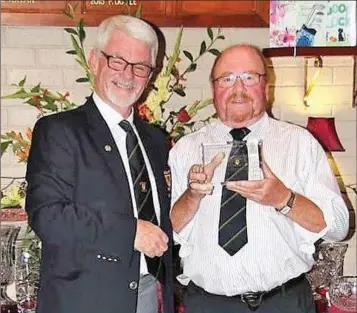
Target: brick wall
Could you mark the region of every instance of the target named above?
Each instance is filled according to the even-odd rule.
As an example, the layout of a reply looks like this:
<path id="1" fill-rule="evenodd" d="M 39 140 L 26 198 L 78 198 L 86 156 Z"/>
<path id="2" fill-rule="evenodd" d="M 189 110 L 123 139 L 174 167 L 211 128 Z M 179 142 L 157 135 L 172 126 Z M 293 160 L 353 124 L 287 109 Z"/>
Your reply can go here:
<path id="1" fill-rule="evenodd" d="M 324 67 L 319 77 L 318 84 L 311 94 L 311 105 L 307 110 L 302 104 L 304 85 L 303 58 L 283 57 L 285 58 L 272 58 L 270 71 L 274 71 L 275 79 L 271 81 L 271 93 L 273 101 L 273 113 L 275 117 L 301 125 L 306 125 L 308 116 L 335 116 L 338 133 L 346 152 L 332 153 L 344 184 L 356 183 L 356 109 L 352 109 L 353 71 L 353 57 L 323 57 Z M 64 53 L 71 48 L 69 36 L 59 27 L 1 27 L 1 94 L 6 94 L 15 90 L 11 83 L 17 83 L 26 75 L 29 86 L 42 82 L 42 85 L 53 91 L 69 92 L 71 101 L 82 104 L 89 92 L 88 85 L 75 83 L 75 79 L 83 75 L 81 71 L 74 60 L 73 56 Z M 173 96 L 169 106 L 180 107 L 193 101 L 211 96 L 208 78 L 214 57 L 206 54 L 199 63 L 196 71 L 188 75 L 186 97 Z M 1 100 L 1 132 L 8 130 L 22 131 L 28 126 L 33 126 L 37 116 L 37 111 L 16 100 Z M 226 28 L 222 30 L 227 40 L 218 42 L 218 48 L 223 48 L 237 42 L 248 42 L 263 47 L 268 47 L 268 29 L 240 29 Z M 200 42 L 207 37 L 206 30 L 198 28 L 186 28 L 183 35 L 183 47 L 197 56 Z M 25 168 L 16 162 L 16 158 L 10 153 L 6 153 L 1 160 L 2 176 L 23 176 Z M 345 262 L 345 274 L 356 275 L 356 235 L 348 241 L 350 245 Z M 167 51 L 171 51 L 175 41 L 178 28 L 163 28 L 163 32 L 167 41 Z M 95 29 L 87 27 L 86 51 L 93 45 Z M 356 211 L 356 197 L 351 190 L 347 190 L 348 196 Z M 310 79 L 315 70 L 312 66 L 313 60 L 309 60 L 308 78 Z M 212 112 L 212 107 L 202 112 L 203 116 Z M 180 66 L 184 67 L 186 63 L 184 56 Z M 6 180 L 1 180 L 2 185 L 6 184 Z"/>

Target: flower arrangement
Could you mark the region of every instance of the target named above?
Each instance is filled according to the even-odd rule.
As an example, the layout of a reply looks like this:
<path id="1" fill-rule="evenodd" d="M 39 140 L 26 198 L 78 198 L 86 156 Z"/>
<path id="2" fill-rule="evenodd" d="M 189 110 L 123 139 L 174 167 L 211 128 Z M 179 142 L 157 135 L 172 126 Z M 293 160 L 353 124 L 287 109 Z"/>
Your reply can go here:
<path id="1" fill-rule="evenodd" d="M 207 28 L 207 32 L 209 40 L 208 45 L 205 40 L 201 42 L 200 49 L 198 55 L 194 58 L 190 51 L 184 50 L 182 51 L 184 55 L 189 61 L 189 65 L 180 73 L 179 67 L 183 29 L 182 27 L 178 33 L 173 51 L 170 57 L 166 56 L 166 64 L 163 68 L 152 85 L 146 101 L 137 107 L 138 112 L 141 117 L 149 122 L 160 126 L 167 131 L 171 139 L 175 142 L 189 131 L 195 130 L 195 125 L 198 121 L 204 124 L 210 121 L 215 115 L 210 116 L 204 120 L 192 121 L 200 110 L 211 104 L 211 99 L 198 100 L 189 106 L 183 106 L 177 111 L 165 112 L 165 106 L 170 100 L 174 92 L 184 98 L 186 86 L 186 75 L 196 70 L 198 61 L 204 54 L 209 53 L 215 55 L 219 55 L 220 51 L 213 47 L 217 40 L 224 40 L 225 38 L 221 33 L 221 29 L 218 29 L 216 35 L 211 28 Z M 18 83 L 13 85 L 19 89 L 12 94 L 2 96 L 2 99 L 23 99 L 24 103 L 34 107 L 39 111 L 39 117 L 61 111 L 75 108 L 77 105 L 69 100 L 69 93 L 62 94 L 58 92 L 52 92 L 47 89 L 42 88 L 40 83 L 36 86 L 30 89 L 25 89 L 26 77 Z M 76 55 L 76 61 L 84 71 L 86 77 L 80 77 L 75 81 L 79 83 L 89 83 L 89 87 L 93 90 L 93 77 L 86 59 L 83 43 L 86 37 L 82 18 L 76 28 L 65 28 L 64 30 L 70 34 L 73 49 L 67 51 L 66 54 Z M 28 153 L 30 148 L 32 131 L 28 128 L 25 135 L 11 131 L 1 135 L 1 156 L 10 146 L 20 162 L 27 162 Z M 68 4 L 65 14 L 74 20 L 75 8 Z"/>
<path id="2" fill-rule="evenodd" d="M 199 111 L 212 103 L 212 99 L 205 99 L 196 101 L 189 106 L 183 106 L 177 111 L 172 111 L 165 115 L 165 104 L 169 102 L 173 94 L 175 93 L 183 97 L 185 96 L 185 90 L 187 86 L 185 83 L 187 74 L 196 70 L 198 60 L 206 53 L 210 53 L 217 56 L 221 52 L 213 47 L 216 41 L 224 38 L 219 28 L 215 36 L 211 28 L 207 28 L 207 33 L 210 40 L 208 46 L 205 40 L 201 42 L 199 54 L 194 58 L 192 54 L 186 50 L 182 52 L 189 61 L 187 68 L 181 74 L 177 65 L 180 61 L 180 49 L 183 31 L 182 27 L 177 36 L 176 41 L 172 55 L 166 58 L 167 64 L 158 75 L 156 79 L 152 90 L 149 94 L 145 102 L 138 106 L 139 115 L 150 122 L 158 125 L 167 130 L 174 143 L 188 132 L 194 130 L 195 123 L 193 119 Z M 216 116 L 214 114 L 206 119 L 198 122 L 206 123 Z"/>
<path id="3" fill-rule="evenodd" d="M 26 77 L 17 84 L 12 84 L 19 89 L 15 93 L 0 97 L 3 99 L 21 99 L 26 100 L 25 103 L 36 108 L 39 111 L 38 118 L 44 115 L 74 108 L 76 105 L 68 100 L 69 93 L 64 94 L 50 92 L 46 89 L 42 88 L 40 83 L 36 86 L 28 90 L 26 90 L 24 86 L 26 81 Z M 28 127 L 25 134 L 19 132 L 11 131 L 1 135 L 1 157 L 10 145 L 13 151 L 18 158 L 19 162 L 27 163 L 27 160 L 30 148 L 32 136 L 32 130 Z"/>

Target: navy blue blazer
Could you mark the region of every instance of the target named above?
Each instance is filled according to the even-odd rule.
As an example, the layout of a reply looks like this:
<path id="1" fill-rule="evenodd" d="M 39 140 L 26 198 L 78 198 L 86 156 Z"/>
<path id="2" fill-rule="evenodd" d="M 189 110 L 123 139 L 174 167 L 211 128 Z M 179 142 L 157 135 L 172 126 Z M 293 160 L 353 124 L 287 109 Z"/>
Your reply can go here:
<path id="1" fill-rule="evenodd" d="M 38 120 L 34 129 L 26 176 L 28 184 L 26 207 L 30 225 L 42 241 L 42 260 L 40 272 L 40 286 L 38 296 L 38 312 L 49 313 L 111 313 L 117 312 L 130 313 L 135 312 L 137 299 L 137 283 L 139 279 L 140 253 L 134 250 L 136 227 L 129 187 L 121 157 L 108 127 L 94 103 L 91 96 L 84 105 L 73 110 L 44 117 Z M 163 131 L 135 117 L 134 121 L 148 156 L 156 180 L 161 210 L 161 228 L 169 237 L 169 249 L 164 255 L 166 278 L 163 294 L 165 312 L 173 312 L 172 243 L 172 227 L 169 219 L 170 191 L 164 173 L 168 174 L 168 144 Z"/>

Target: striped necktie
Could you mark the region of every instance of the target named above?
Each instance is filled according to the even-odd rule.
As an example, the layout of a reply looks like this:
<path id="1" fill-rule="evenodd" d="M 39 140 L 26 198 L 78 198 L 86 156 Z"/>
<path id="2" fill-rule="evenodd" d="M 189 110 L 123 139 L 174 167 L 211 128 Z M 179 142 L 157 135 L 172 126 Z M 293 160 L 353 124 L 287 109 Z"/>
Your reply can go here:
<path id="1" fill-rule="evenodd" d="M 229 191 L 224 185 L 222 191 L 219 226 L 219 244 L 225 251 L 231 255 L 233 255 L 247 243 L 246 208 L 246 199 L 239 194 L 230 190 Z M 225 177 L 225 181 L 248 180 L 248 159 L 246 145 L 239 145 L 239 143 L 250 131 L 249 129 L 244 127 L 231 130 L 230 134 L 233 136 L 233 145 L 228 159 Z M 239 149 L 239 154 L 236 150 Z"/>
<path id="2" fill-rule="evenodd" d="M 126 140 L 126 145 L 131 175 L 132 176 L 134 191 L 138 214 L 138 218 L 144 220 L 149 221 L 158 226 L 158 221 L 155 212 L 150 181 L 147 169 L 141 149 L 139 145 L 137 137 L 130 123 L 126 120 L 122 120 L 118 125 L 127 133 Z M 152 258 L 145 256 L 149 272 L 161 281 L 164 273 L 162 259 L 161 257 L 156 257 Z"/>

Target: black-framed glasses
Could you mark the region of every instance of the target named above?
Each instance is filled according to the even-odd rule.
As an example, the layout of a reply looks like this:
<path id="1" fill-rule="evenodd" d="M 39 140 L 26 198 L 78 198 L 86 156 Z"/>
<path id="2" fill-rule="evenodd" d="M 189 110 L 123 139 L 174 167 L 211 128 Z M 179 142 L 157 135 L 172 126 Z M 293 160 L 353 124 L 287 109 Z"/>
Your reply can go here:
<path id="1" fill-rule="evenodd" d="M 140 63 L 133 63 L 129 62 L 122 58 L 117 56 L 107 55 L 104 51 L 100 51 L 107 60 L 107 63 L 108 67 L 116 71 L 124 71 L 128 65 L 131 65 L 133 74 L 138 77 L 145 78 L 149 76 L 153 69 L 153 68 L 148 65 Z"/>
<path id="2" fill-rule="evenodd" d="M 228 88 L 232 87 L 235 83 L 237 79 L 241 80 L 244 86 L 248 87 L 256 85 L 260 83 L 261 76 L 262 77 L 267 75 L 265 74 L 245 72 L 244 73 L 236 74 L 238 73 L 233 73 L 226 75 L 222 76 L 212 80 L 212 82 L 217 83 L 218 86 L 222 88 Z"/>

